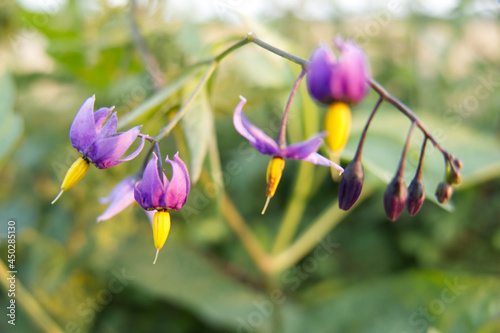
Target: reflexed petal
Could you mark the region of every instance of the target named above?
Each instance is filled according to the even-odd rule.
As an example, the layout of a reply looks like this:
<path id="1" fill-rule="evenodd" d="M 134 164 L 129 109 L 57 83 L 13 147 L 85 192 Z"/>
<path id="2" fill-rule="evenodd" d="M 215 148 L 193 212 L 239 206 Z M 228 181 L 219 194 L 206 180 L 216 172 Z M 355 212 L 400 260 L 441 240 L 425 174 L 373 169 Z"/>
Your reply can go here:
<path id="1" fill-rule="evenodd" d="M 333 102 L 333 97 L 330 88 L 330 84 L 332 71 L 335 61 L 335 56 L 331 49 L 323 45 L 313 51 L 308 69 L 307 80 L 307 86 L 310 95 L 319 102 L 326 104 Z"/>
<path id="2" fill-rule="evenodd" d="M 279 148 L 277 143 L 260 129 L 249 121 L 246 117 L 242 112 L 242 109 L 247 100 L 242 96 L 240 96 L 241 101 L 237 106 L 234 112 L 233 118 L 233 122 L 236 130 L 244 137 L 260 152 L 264 154 L 275 155 L 279 154 Z"/>
<path id="3" fill-rule="evenodd" d="M 116 112 L 114 112 L 104 125 L 102 128 L 97 128 L 98 137 L 100 138 L 104 138 L 112 135 L 116 133 L 117 129 L 117 117 Z M 96 113 L 98 112 L 97 110 Z"/>
<path id="4" fill-rule="evenodd" d="M 129 148 L 137 137 L 142 126 L 136 126 L 125 132 L 104 138 L 95 141 L 84 154 L 99 168 L 103 169 L 111 167 L 122 162 L 130 160 L 130 156 L 134 157 L 138 154 L 137 150 L 132 154 L 123 160 L 118 160 Z M 139 151 L 142 150 L 143 144 L 142 143 Z"/>
<path id="5" fill-rule="evenodd" d="M 78 151 L 83 152 L 96 140 L 97 136 L 95 125 L 93 112 L 93 108 L 95 100 L 95 94 L 86 100 L 80 108 L 71 125 L 69 135 L 72 146 L 78 150 Z"/>
<path id="6" fill-rule="evenodd" d="M 190 188 L 190 180 L 188 171 L 186 166 L 182 160 L 178 156 L 178 151 L 174 157 L 174 161 L 170 161 L 167 156 L 166 162 L 170 163 L 172 167 L 172 177 L 168 186 L 166 190 L 165 201 L 165 208 L 175 209 L 179 209 L 185 204 Z"/>
<path id="7" fill-rule="evenodd" d="M 126 162 L 131 160 L 135 158 L 142 150 L 144 146 L 146 136 L 141 136 L 141 142 L 138 148 L 132 153 L 124 158 L 120 159 L 119 162 Z"/>
<path id="8" fill-rule="evenodd" d="M 156 211 L 154 210 L 144 210 L 143 208 L 144 213 L 147 215 L 150 225 L 152 226 L 153 218 Z"/>
<path id="9" fill-rule="evenodd" d="M 342 100 L 357 103 L 361 101 L 366 94 L 368 90 L 367 80 L 369 75 L 368 62 L 362 49 L 352 41 L 344 41 L 340 38 L 336 38 L 335 43 L 336 47 L 341 51 L 342 56 L 333 69 L 331 81 L 331 89 L 333 97 L 338 100 Z"/>
<path id="10" fill-rule="evenodd" d="M 97 222 L 103 221 L 109 219 L 122 211 L 134 202 L 134 187 L 136 179 L 132 177 L 127 177 L 116 185 L 107 197 L 99 199 L 99 203 L 106 203 L 111 202 L 107 208 L 101 215 L 97 217 Z"/>
<path id="11" fill-rule="evenodd" d="M 340 174 L 342 174 L 344 170 L 342 167 L 326 158 L 323 156 L 317 153 L 312 153 L 312 154 L 301 160 L 303 160 L 317 165 L 334 167 L 335 168 L 339 170 Z"/>
<path id="12" fill-rule="evenodd" d="M 327 132 L 321 132 L 315 136 L 305 141 L 293 144 L 288 146 L 281 152 L 280 156 L 293 159 L 303 159 L 313 153 L 317 151 L 320 146 L 322 142 L 322 138 L 326 136 Z"/>
<path id="13" fill-rule="evenodd" d="M 114 106 L 110 108 L 104 107 L 103 107 L 99 109 L 94 112 L 94 121 L 97 134 L 100 130 L 106 119 L 111 113 L 114 108 Z"/>
<path id="14" fill-rule="evenodd" d="M 136 183 L 134 193 L 135 199 L 143 209 L 154 209 L 162 206 L 160 202 L 165 194 L 164 189 L 168 184 L 168 181 L 164 175 L 162 175 L 164 180 L 164 185 L 160 180 L 158 173 L 157 163 L 158 159 L 155 153 L 153 153 L 153 157 L 148 163 L 144 171 L 142 179 L 140 182 Z"/>

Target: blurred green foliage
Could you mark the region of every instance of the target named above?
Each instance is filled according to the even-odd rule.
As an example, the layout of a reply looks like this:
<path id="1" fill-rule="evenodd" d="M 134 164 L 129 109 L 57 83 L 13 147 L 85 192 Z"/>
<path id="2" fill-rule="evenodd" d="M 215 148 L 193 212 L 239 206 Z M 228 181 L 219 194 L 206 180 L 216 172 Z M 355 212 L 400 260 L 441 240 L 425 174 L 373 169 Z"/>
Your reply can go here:
<path id="1" fill-rule="evenodd" d="M 291 10 L 266 22 L 243 16 L 239 23 L 227 23 L 222 16 L 202 23 L 183 18 L 166 22 L 162 16 L 169 3 L 146 1 L 137 13 L 139 27 L 164 76 L 167 86 L 158 93 L 130 35 L 130 5 L 112 6 L 107 1 L 96 1 L 93 7 L 83 1 L 70 0 L 54 13 L 33 12 L 10 0 L 0 5 L 0 199 L 1 224 L 13 218 L 17 223 L 17 250 L 18 280 L 65 332 L 277 332 L 276 325 L 281 325 L 285 332 L 500 332 L 500 226 L 500 96 L 499 10 L 481 14 L 471 10 L 475 1 L 463 1 L 445 18 L 431 16 L 409 7 L 406 15 L 396 15 L 389 7 L 371 8 L 356 16 L 337 10 L 328 21 L 309 21 Z M 434 189 L 444 175 L 443 161 L 435 149 L 429 146 L 425 159 L 424 178 L 428 200 L 415 218 L 405 214 L 394 224 L 384 217 L 382 201 L 384 186 L 395 171 L 410 122 L 388 104 L 383 106 L 369 129 L 363 160 L 367 182 L 377 190 L 349 214 L 309 256 L 273 280 L 263 278 L 221 215 L 207 154 L 220 154 L 225 190 L 268 251 L 289 203 L 301 162 L 289 161 L 279 188 L 264 218 L 258 214 L 264 201 L 265 173 L 268 157 L 258 155 L 232 127 L 232 113 L 241 93 L 249 100 L 244 112 L 268 133 L 274 135 L 298 67 L 251 44 L 224 59 L 180 126 L 161 145 L 163 153 L 172 156 L 178 149 L 201 179 L 192 189 L 186 210 L 172 213 L 172 231 L 156 266 L 151 265 L 154 250 L 148 218 L 136 207 L 131 207 L 110 220 L 95 225 L 94 220 L 105 208 L 97 203 L 118 181 L 140 168 L 142 158 L 105 170 L 93 169 L 55 205 L 48 204 L 58 192 L 62 177 L 77 155 L 66 137 L 72 120 L 83 100 L 96 93 L 96 107 L 115 105 L 124 128 L 142 122 L 144 134 L 156 135 L 192 91 L 200 72 L 188 66 L 215 54 L 246 35 L 251 30 L 262 39 L 306 59 L 315 46 L 339 33 L 357 40 L 367 51 L 375 78 L 417 113 L 447 148 L 464 161 L 463 182 L 445 209 L 432 202 Z M 327 169 L 315 167 L 309 176 L 313 190 L 298 231 L 302 233 L 321 212 L 336 203 L 337 185 L 329 178 Z M 320 130 L 323 109 L 313 105 L 303 88 L 292 105 L 288 137 L 294 143 Z M 346 161 L 352 157 L 359 135 L 376 97 L 372 95 L 354 110 L 352 134 L 345 153 Z M 15 329 L 0 319 L 1 332 L 34 332 L 42 330 L 23 308 L 18 308 Z M 405 175 L 408 183 L 412 179 L 422 137 L 414 136 Z M 0 230 L 1 259 L 7 254 L 6 227 Z M 0 302 L 4 310 L 9 298 L 2 292 Z"/>

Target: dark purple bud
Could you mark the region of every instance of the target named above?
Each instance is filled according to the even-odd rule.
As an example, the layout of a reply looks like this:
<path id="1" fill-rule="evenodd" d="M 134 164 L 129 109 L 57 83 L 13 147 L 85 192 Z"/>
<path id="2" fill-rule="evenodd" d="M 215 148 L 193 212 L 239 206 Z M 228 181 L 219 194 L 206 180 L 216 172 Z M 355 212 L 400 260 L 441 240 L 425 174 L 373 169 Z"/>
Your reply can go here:
<path id="1" fill-rule="evenodd" d="M 440 182 L 442 183 L 439 183 L 435 194 L 437 199 L 441 204 L 445 204 L 451 197 L 453 193 L 453 188 L 451 184 L 444 182 Z"/>
<path id="2" fill-rule="evenodd" d="M 358 199 L 362 190 L 364 175 L 363 167 L 361 161 L 353 160 L 345 169 L 339 184 L 339 190 L 338 194 L 339 200 L 339 208 L 347 211 L 353 206 Z"/>
<path id="3" fill-rule="evenodd" d="M 455 163 L 455 167 L 450 167 L 450 164 L 447 164 L 446 173 L 446 178 L 448 183 L 451 184 L 460 184 L 462 179 L 461 172 L 457 169 L 454 168 L 457 167 Z M 452 163 L 454 162 L 449 162 Z"/>
<path id="4" fill-rule="evenodd" d="M 396 175 L 389 184 L 385 192 L 384 197 L 384 206 L 386 215 L 391 221 L 395 221 L 400 215 L 404 207 L 407 200 L 408 194 L 406 186 L 404 179 L 398 175 Z"/>
<path id="5" fill-rule="evenodd" d="M 416 178 L 413 179 L 408 188 L 408 198 L 406 203 L 407 205 L 407 209 L 408 213 L 412 216 L 416 215 L 420 209 L 424 201 L 425 197 L 425 192 L 424 185 L 421 179 Z"/>

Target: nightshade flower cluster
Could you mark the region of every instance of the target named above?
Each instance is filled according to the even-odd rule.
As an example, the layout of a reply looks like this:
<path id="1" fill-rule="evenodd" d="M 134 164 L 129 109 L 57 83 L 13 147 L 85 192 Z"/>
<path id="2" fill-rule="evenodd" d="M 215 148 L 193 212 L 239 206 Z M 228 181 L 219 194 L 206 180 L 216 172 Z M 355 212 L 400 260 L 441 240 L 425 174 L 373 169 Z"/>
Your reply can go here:
<path id="1" fill-rule="evenodd" d="M 109 168 L 123 162 L 129 161 L 136 157 L 143 149 L 145 137 L 141 136 L 141 144 L 133 153 L 124 158 L 120 159 L 123 154 L 128 150 L 140 133 L 141 126 L 136 126 L 125 132 L 117 132 L 117 119 L 116 112 L 112 112 L 114 107 L 109 108 L 105 107 L 101 108 L 94 112 L 95 94 L 84 102 L 73 121 L 70 128 L 69 137 L 73 147 L 77 149 L 83 156 L 77 159 L 69 169 L 62 183 L 60 192 L 52 202 L 53 205 L 64 192 L 81 180 L 88 170 L 90 162 L 98 168 L 103 169 Z"/>
<path id="2" fill-rule="evenodd" d="M 366 96 L 369 86 L 369 67 L 363 50 L 353 42 L 337 37 L 334 42 L 335 47 L 339 50 L 340 54 L 338 59 L 330 48 L 323 45 L 313 51 L 308 68 L 307 83 L 309 95 L 319 103 L 328 106 L 325 118 L 325 129 L 328 133 L 325 139 L 326 143 L 330 150 L 332 159 L 337 160 L 348 139 L 351 125 L 351 117 L 350 106 L 358 103 Z M 435 139 L 418 122 L 402 104 L 396 106 L 411 119 L 412 123 L 396 174 L 389 183 L 384 195 L 384 206 L 387 217 L 392 221 L 397 220 L 406 205 L 409 215 L 415 215 L 421 207 L 425 198 L 425 190 L 422 178 L 422 169 L 426 143 L 429 138 L 436 145 Z M 388 93 L 372 80 L 371 84 L 378 93 L 380 97 L 369 118 L 362 133 L 355 156 L 345 169 L 339 184 L 339 207 L 344 210 L 349 210 L 356 202 L 361 194 L 364 178 L 364 172 L 361 160 L 361 155 L 368 127 L 383 100 L 388 98 Z M 403 174 L 404 164 L 411 134 L 413 129 L 417 124 L 425 136 L 415 177 L 407 188 Z M 460 161 L 439 147 L 445 158 L 446 168 L 446 180 L 438 185 L 436 196 L 440 203 L 445 203 L 450 198 L 453 191 L 452 184 L 459 184 L 461 180 L 460 170 L 462 166 Z M 396 104 L 395 99 L 391 97 L 391 103 Z"/>
<path id="3" fill-rule="evenodd" d="M 144 209 L 150 220 L 152 225 L 155 246 L 157 250 L 154 263 L 157 259 L 159 250 L 163 247 L 170 229 L 170 216 L 168 211 L 180 209 L 185 203 L 190 189 L 190 179 L 186 166 L 176 153 L 172 162 L 167 156 L 167 161 L 172 167 L 172 176 L 170 183 L 162 171 L 162 163 L 153 152 L 153 157 L 144 168 L 142 179 L 137 175 L 127 177 L 116 185 L 106 198 L 101 198 L 100 203 L 110 203 L 105 211 L 97 218 L 97 222 L 109 219 L 136 202 Z M 114 107 L 108 108 L 101 108 L 94 112 L 95 95 L 85 101 L 75 117 L 71 126 L 69 136 L 72 144 L 82 155 L 69 169 L 63 181 L 60 192 L 52 202 L 52 204 L 67 190 L 77 183 L 86 173 L 91 163 L 100 169 L 110 168 L 120 163 L 132 160 L 142 151 L 146 137 L 151 141 L 151 137 L 139 133 L 142 125 L 134 127 L 125 132 L 117 132 L 117 119 L 116 112 L 112 113 Z M 142 143 L 133 153 L 124 158 L 120 158 L 140 135 Z M 158 143 L 154 142 L 155 147 L 159 153 Z"/>

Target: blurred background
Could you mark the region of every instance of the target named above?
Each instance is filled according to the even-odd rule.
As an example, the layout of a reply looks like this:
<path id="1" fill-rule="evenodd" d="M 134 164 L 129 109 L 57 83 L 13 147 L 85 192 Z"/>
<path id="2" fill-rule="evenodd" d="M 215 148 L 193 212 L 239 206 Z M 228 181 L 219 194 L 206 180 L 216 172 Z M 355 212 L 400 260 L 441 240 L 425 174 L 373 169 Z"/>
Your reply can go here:
<path id="1" fill-rule="evenodd" d="M 0 259 L 7 264 L 7 220 L 16 220 L 17 309 L 15 326 L 8 325 L 5 313 L 10 299 L 2 288 L 0 332 L 385 332 L 403 333 L 424 332 L 500 332 L 500 6 L 497 1 L 462 0 L 430 1 L 341 1 L 145 0 L 132 4 L 124 0 L 2 0 L 0 7 Z M 331 180 L 329 169 L 288 160 L 280 186 L 265 216 L 259 214 L 265 199 L 265 173 L 269 157 L 257 154 L 232 127 L 232 113 L 242 94 L 248 99 L 244 113 L 273 137 L 299 67 L 250 43 L 223 60 L 181 124 L 161 144 L 162 154 L 172 156 L 178 150 L 193 174 L 199 174 L 185 208 L 172 214 L 172 230 L 155 266 L 151 265 L 155 251 L 148 217 L 135 205 L 107 221 L 94 223 L 106 206 L 98 203 L 121 179 L 139 170 L 147 150 L 134 160 L 103 171 L 92 167 L 83 180 L 63 195 L 55 205 L 50 205 L 70 164 L 79 156 L 67 139 L 71 122 L 84 100 L 95 93 L 97 107 L 115 105 L 122 130 L 144 123 L 142 132 L 155 136 L 185 101 L 204 72 L 191 65 L 215 55 L 247 35 L 251 30 L 264 41 L 306 59 L 319 43 L 329 43 L 338 34 L 354 39 L 366 50 L 374 78 L 408 106 L 426 123 L 444 146 L 464 162 L 463 181 L 447 206 L 436 204 L 433 193 L 445 174 L 442 156 L 430 144 L 425 158 L 424 179 L 428 199 L 417 216 L 411 218 L 406 212 L 393 224 L 383 214 L 383 192 L 395 172 L 410 122 L 390 105 L 384 103 L 370 127 L 363 156 L 365 171 L 364 201 L 344 215 L 329 209 L 337 204 L 338 184 Z M 239 217 L 244 219 L 266 251 L 270 252 L 281 222 L 293 220 L 300 225 L 295 240 L 322 217 L 336 223 L 315 248 L 292 267 L 269 278 L 258 269 L 229 225 L 222 193 L 230 197 Z M 290 112 L 288 142 L 297 142 L 321 130 L 324 109 L 312 103 L 303 83 Z M 361 131 L 377 97 L 375 92 L 353 110 L 353 130 L 343 157 L 344 167 L 353 155 Z M 422 137 L 418 132 L 412 138 L 405 177 L 408 184 L 414 174 Z"/>

